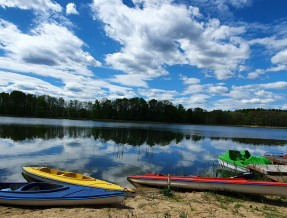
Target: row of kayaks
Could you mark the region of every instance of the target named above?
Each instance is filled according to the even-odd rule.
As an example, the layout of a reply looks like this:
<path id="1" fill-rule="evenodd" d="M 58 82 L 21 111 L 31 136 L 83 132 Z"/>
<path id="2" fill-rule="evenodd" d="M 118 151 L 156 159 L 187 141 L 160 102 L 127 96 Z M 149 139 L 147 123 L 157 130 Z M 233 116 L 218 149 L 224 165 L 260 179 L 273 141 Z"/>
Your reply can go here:
<path id="1" fill-rule="evenodd" d="M 194 176 L 190 177 L 184 176 L 166 176 L 159 174 L 150 174 L 133 176 L 129 176 L 128 179 L 135 187 L 143 185 L 162 187 L 168 186 L 172 188 L 195 190 L 221 191 L 230 192 L 251 194 L 264 195 L 268 195 L 287 196 L 287 183 L 283 182 L 254 181 L 249 180 L 241 177 L 247 177 L 253 174 L 248 174 L 249 170 L 247 166 L 250 164 L 254 166 L 262 164 L 263 165 L 273 164 L 273 162 L 287 164 L 287 154 L 267 154 L 263 157 L 259 156 L 252 156 L 248 150 L 241 151 L 233 150 L 229 150 L 223 155 L 218 156 L 219 165 L 222 165 L 232 169 L 237 173 L 242 174 L 236 178 L 220 178 L 204 177 Z"/>
<path id="2" fill-rule="evenodd" d="M 82 174 L 53 169 L 46 167 L 22 167 L 22 175 L 29 181 L 36 181 L 38 182 L 15 183 L 0 183 L 0 204 L 7 204 L 33 206 L 87 205 L 104 204 L 113 204 L 120 203 L 124 200 L 126 195 L 131 193 L 135 193 L 134 189 L 125 188 L 109 182 L 93 178 Z M 219 178 L 192 176 L 166 176 L 159 174 L 147 174 L 145 175 L 128 176 L 128 181 L 135 187 L 143 186 L 166 187 L 189 190 L 225 191 L 229 192 L 253 194 L 287 196 L 287 183 L 260 181 L 250 181 L 243 178 Z M 246 152 L 240 152 L 241 157 L 244 156 L 246 160 L 250 159 L 255 160 L 252 156 Z M 228 154 L 233 154 L 229 150 Z"/>
<path id="3" fill-rule="evenodd" d="M 124 200 L 127 193 L 134 193 L 134 189 L 128 189 L 112 183 L 76 173 L 57 170 L 44 167 L 22 167 L 22 174 L 26 180 L 31 182 L 21 183 L 0 183 L 0 204 L 22 205 L 27 206 L 60 206 L 83 205 L 114 204 L 120 203 Z"/>

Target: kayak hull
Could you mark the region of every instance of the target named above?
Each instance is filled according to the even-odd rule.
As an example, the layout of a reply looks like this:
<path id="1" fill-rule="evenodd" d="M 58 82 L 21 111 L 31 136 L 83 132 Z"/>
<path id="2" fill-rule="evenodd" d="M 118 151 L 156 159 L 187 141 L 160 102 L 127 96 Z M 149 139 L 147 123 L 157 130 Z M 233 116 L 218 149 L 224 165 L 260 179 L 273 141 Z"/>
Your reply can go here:
<path id="1" fill-rule="evenodd" d="M 218 159 L 218 163 L 220 167 L 228 168 L 230 171 L 234 171 L 235 173 L 242 172 L 247 172 L 251 171 L 246 167 L 243 167 L 227 161 L 223 160 L 219 158 Z"/>
<path id="2" fill-rule="evenodd" d="M 96 188 L 84 187 L 69 185 L 62 185 L 50 183 L 42 183 L 36 182 L 34 183 L 0 183 L 0 204 L 18 205 L 25 206 L 61 206 L 84 205 L 114 204 L 121 203 L 124 199 L 126 193 L 107 190 Z"/>
<path id="3" fill-rule="evenodd" d="M 118 204 L 122 202 L 124 199 L 123 195 L 119 197 L 112 197 L 101 199 L 80 199 L 72 200 L 29 200 L 9 199 L 0 199 L 0 204 L 14 205 L 25 206 L 70 206 L 89 205 Z"/>
<path id="4" fill-rule="evenodd" d="M 241 178 L 230 178 L 226 179 L 222 178 L 196 177 L 171 177 L 170 182 L 170 188 L 176 188 L 190 190 L 198 190 L 219 191 L 232 192 L 250 194 L 266 195 L 287 196 L 287 183 L 282 183 L 259 181 L 249 181 L 245 179 Z M 147 175 L 131 176 L 128 177 L 128 181 L 137 186 L 142 185 L 152 186 L 157 187 L 168 187 L 168 176 L 159 176 L 151 174 Z"/>

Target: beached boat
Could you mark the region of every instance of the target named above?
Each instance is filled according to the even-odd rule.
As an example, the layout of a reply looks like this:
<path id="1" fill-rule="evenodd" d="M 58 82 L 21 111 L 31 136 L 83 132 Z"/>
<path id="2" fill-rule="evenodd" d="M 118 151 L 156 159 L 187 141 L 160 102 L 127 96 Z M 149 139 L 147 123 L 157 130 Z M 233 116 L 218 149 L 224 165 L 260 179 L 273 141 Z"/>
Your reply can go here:
<path id="1" fill-rule="evenodd" d="M 0 204 L 20 205 L 29 206 L 59 206 L 82 205 L 114 204 L 121 203 L 124 199 L 125 193 L 110 190 L 71 185 L 64 185 L 49 183 L 36 182 L 34 183 L 0 183 Z"/>
<path id="2" fill-rule="evenodd" d="M 236 150 L 227 150 L 225 154 L 224 155 L 220 155 L 218 156 L 218 160 L 219 166 L 224 167 L 226 167 L 232 170 L 239 172 L 248 172 L 249 170 L 247 166 L 247 164 L 257 165 L 260 164 L 272 164 L 272 162 L 266 158 L 265 157 L 257 156 L 251 156 L 248 150 L 245 150 L 241 152 Z"/>
<path id="3" fill-rule="evenodd" d="M 274 163 L 287 165 L 287 154 L 283 153 L 273 153 L 267 152 L 269 153 L 265 153 L 264 156 L 264 157 L 268 159 Z"/>
<path id="4" fill-rule="evenodd" d="M 84 175 L 77 173 L 63 171 L 52 169 L 45 167 L 22 167 L 22 173 L 25 178 L 29 181 L 33 181 L 50 182 L 62 184 L 69 184 L 85 186 L 92 187 L 107 189 L 126 192 L 134 192 L 134 190 L 133 189 L 125 188 L 115 184 L 105 181 L 97 179 Z"/>
<path id="5" fill-rule="evenodd" d="M 262 181 L 249 181 L 243 178 L 222 178 L 200 177 L 196 176 L 190 177 L 186 177 L 172 176 L 170 177 L 158 174 L 147 174 L 145 175 L 128 176 L 127 180 L 136 187 L 142 186 L 167 187 L 169 182 L 170 188 L 174 188 L 192 190 L 199 190 L 220 191 L 242 193 L 249 194 L 268 195 L 287 196 L 287 183 L 270 182 Z"/>

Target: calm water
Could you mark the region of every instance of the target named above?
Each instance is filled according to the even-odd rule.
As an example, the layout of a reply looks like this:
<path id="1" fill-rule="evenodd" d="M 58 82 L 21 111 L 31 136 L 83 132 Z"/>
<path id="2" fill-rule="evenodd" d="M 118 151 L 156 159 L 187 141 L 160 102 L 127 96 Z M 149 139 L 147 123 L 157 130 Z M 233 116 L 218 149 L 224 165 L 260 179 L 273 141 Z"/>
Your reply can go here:
<path id="1" fill-rule="evenodd" d="M 155 173 L 161 173 L 166 174 L 170 171 L 174 175 L 202 175 L 214 170 L 217 166 L 217 156 L 229 149 L 243 150 L 248 149 L 252 155 L 262 155 L 266 152 L 287 153 L 287 129 L 273 129 L 211 126 L 189 125 L 144 124 L 62 120 L 0 117 L 0 182 L 25 181 L 21 174 L 21 166 L 42 166 L 69 171 L 77 172 L 101 179 L 111 181 L 124 186 L 132 187 L 125 178 L 129 175 Z"/>

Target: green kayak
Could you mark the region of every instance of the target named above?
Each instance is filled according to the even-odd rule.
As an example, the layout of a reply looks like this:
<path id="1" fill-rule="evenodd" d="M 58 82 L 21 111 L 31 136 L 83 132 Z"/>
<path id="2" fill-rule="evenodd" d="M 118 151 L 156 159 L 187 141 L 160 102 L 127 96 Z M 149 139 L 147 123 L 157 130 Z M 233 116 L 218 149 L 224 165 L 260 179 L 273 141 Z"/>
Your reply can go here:
<path id="1" fill-rule="evenodd" d="M 257 165 L 260 164 L 272 164 L 272 163 L 269 159 L 259 156 L 251 156 L 251 155 L 248 150 L 245 150 L 241 152 L 236 150 L 227 150 L 225 154 L 223 155 L 219 155 L 218 158 L 219 165 L 241 172 L 245 172 L 249 171 L 247 167 L 247 164 Z"/>

